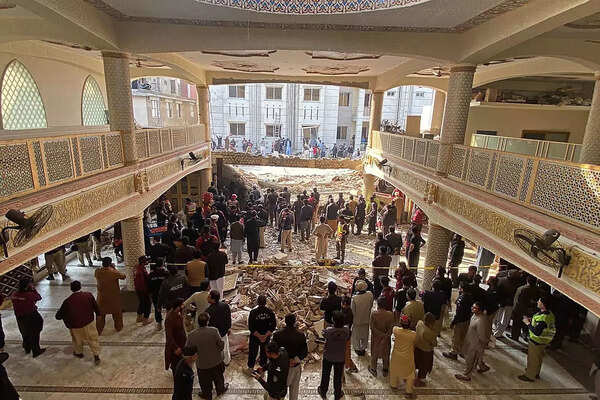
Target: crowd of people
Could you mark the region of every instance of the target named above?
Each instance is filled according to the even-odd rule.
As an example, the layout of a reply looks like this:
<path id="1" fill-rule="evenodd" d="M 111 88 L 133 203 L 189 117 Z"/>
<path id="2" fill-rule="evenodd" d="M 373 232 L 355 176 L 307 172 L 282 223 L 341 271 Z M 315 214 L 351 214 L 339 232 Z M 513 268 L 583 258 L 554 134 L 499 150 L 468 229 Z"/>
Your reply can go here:
<path id="1" fill-rule="evenodd" d="M 448 268 L 439 267 L 429 289 L 417 289 L 417 271 L 421 248 L 425 242 L 420 234 L 427 219 L 422 210 L 415 208 L 407 234 L 397 230 L 398 213 L 393 201 L 383 207 L 374 195 L 367 202 L 363 196 L 329 195 L 323 202 L 317 188 L 293 196 L 285 187 L 282 191 L 250 189 L 248 201 L 243 205 L 234 193 L 227 198 L 212 184 L 199 205 L 188 198 L 182 213 L 176 214 L 167 197 L 161 197 L 150 213 L 164 232 L 151 238 L 146 226 L 146 255 L 140 256 L 134 272 L 134 286 L 138 301 L 136 324 L 141 326 L 151 324 L 152 307 L 156 329 L 165 331 L 165 369 L 172 371 L 174 386 L 173 400 L 191 400 L 195 374 L 201 387 L 200 398 L 211 399 L 228 391 L 224 373 L 231 360 L 228 338 L 232 327 L 231 309 L 224 299 L 224 280 L 226 266 L 245 262 L 242 250 L 245 242 L 249 266 L 258 262 L 260 249 L 265 247 L 265 226 L 276 231 L 281 252 L 292 251 L 294 233 L 302 243 L 315 239 L 315 262 L 328 265 L 345 262 L 346 243 L 350 235 L 361 235 L 366 223 L 368 235 L 376 235 L 369 280 L 366 268 L 358 270 L 350 291 L 344 292 L 333 281 L 327 284 L 327 294 L 320 303 L 324 319 L 322 367 L 319 394 L 326 399 L 332 370 L 334 399 L 342 399 L 344 374 L 359 371 L 352 357 L 365 357 L 370 353 L 369 373 L 378 377 L 378 360 L 382 360 L 382 376 L 387 378 L 391 388 L 399 390 L 403 384 L 406 398 L 414 398 L 414 387 L 425 386 L 427 377 L 434 367 L 434 355 L 442 330 L 448 326 L 452 332 L 452 349 L 441 354 L 448 359 L 465 361 L 455 375 L 458 380 L 469 381 L 474 371 L 484 373 L 491 368 L 484 362 L 484 354 L 510 328 L 510 339 L 528 344 L 527 368 L 519 379 L 528 383 L 539 379 L 543 357 L 547 346 L 558 347 L 565 336 L 576 336 L 577 329 L 571 300 L 504 260 L 500 260 L 499 272 L 482 285 L 482 277 L 474 265 L 465 273 L 457 273 L 464 253 L 464 241 L 455 235 L 451 247 Z M 285 316 L 284 326 L 279 326 L 274 311 L 268 307 L 267 296 L 261 294 L 249 314 L 247 325 L 249 332 L 247 370 L 265 390 L 265 399 L 298 399 L 302 364 L 308 353 L 306 336 L 298 329 L 294 312 Z M 102 257 L 92 238 L 76 241 L 81 263 L 93 265 L 89 252 L 102 264 L 93 271 L 97 282 L 97 298 L 81 289 L 81 283 L 75 280 L 70 283 L 72 293 L 62 304 L 55 317 L 64 322 L 72 337 L 74 357 L 84 358 L 83 345 L 89 345 L 95 364 L 100 364 L 100 336 L 104 332 L 106 316 L 111 314 L 115 331 L 123 329 L 123 308 L 119 284 L 127 276 L 116 269 L 111 257 Z M 39 344 L 44 322 L 35 305 L 41 298 L 30 279 L 23 279 L 11 298 L 26 353 L 38 357 L 46 351 Z M 65 280 L 69 279 L 64 268 L 64 251 L 62 247 L 62 256 L 46 255 Z M 327 258 L 329 239 L 335 240 L 336 258 Z M 450 316 L 455 289 L 454 314 Z M 119 244 L 114 244 L 117 258 Z"/>

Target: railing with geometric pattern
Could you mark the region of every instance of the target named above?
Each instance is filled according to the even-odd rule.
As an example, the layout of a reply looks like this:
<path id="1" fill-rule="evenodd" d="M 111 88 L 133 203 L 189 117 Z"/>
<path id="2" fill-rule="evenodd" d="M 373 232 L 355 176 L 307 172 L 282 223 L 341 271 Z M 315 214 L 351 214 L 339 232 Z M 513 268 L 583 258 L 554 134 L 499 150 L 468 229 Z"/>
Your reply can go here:
<path id="1" fill-rule="evenodd" d="M 120 167 L 124 165 L 122 141 L 120 132 L 95 132 L 85 133 L 70 133 L 66 135 L 30 137 L 19 139 L 0 140 L 0 202 L 19 196 L 101 172 Z M 204 125 L 195 126 L 142 130 L 136 131 L 136 150 L 139 159 L 146 159 L 204 141 Z"/>
<path id="2" fill-rule="evenodd" d="M 461 145 L 452 145 L 448 174 L 449 178 L 506 199 L 551 216 L 596 232 L 600 232 L 600 167 L 547 159 L 531 156 Z M 378 132 L 374 132 L 371 148 L 382 152 L 383 156 L 391 160 L 397 158 L 435 170 L 439 149 L 439 142 L 434 140 L 420 139 L 401 135 Z"/>
<path id="3" fill-rule="evenodd" d="M 149 129 L 136 130 L 136 151 L 139 159 L 144 159 L 179 149 L 183 147 L 199 143 L 204 142 L 204 125 L 191 125 L 193 126 L 167 128 Z"/>
<path id="4" fill-rule="evenodd" d="M 71 134 L 60 136 L 43 136 L 35 138 L 17 139 L 0 141 L 0 200 L 4 200 L 31 192 L 63 183 L 103 171 L 123 166 L 123 153 L 121 136 L 119 132 L 96 132 L 94 133 Z"/>

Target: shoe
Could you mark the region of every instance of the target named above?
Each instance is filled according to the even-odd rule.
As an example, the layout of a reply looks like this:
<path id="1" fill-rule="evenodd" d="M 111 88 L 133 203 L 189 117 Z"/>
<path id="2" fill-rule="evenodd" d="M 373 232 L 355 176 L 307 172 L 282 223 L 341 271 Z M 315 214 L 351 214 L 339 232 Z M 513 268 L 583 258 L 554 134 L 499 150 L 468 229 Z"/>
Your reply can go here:
<path id="1" fill-rule="evenodd" d="M 217 392 L 217 397 L 222 395 L 227 392 L 229 387 L 229 383 L 225 383 L 224 388 L 224 389 L 221 393 Z"/>
<path id="2" fill-rule="evenodd" d="M 35 358 L 42 354 L 46 352 L 46 348 L 42 348 L 38 353 L 34 353 L 33 356 L 33 358 Z"/>
<path id="3" fill-rule="evenodd" d="M 521 375 L 517 377 L 519 378 L 518 379 L 522 381 L 529 382 L 533 382 L 535 381 L 531 379 L 525 375 Z"/>
<path id="4" fill-rule="evenodd" d="M 455 374 L 455 378 L 462 381 L 470 381 L 471 379 L 470 377 L 465 375 L 459 374 Z"/>
<path id="5" fill-rule="evenodd" d="M 163 328 L 163 326 L 161 322 L 157 322 L 156 325 L 156 331 L 161 331 Z"/>
<path id="6" fill-rule="evenodd" d="M 55 280 L 54 276 L 53 274 L 49 274 L 46 278 L 46 280 Z"/>
<path id="7" fill-rule="evenodd" d="M 479 373 L 484 373 L 490 370 L 490 367 L 486 365 L 485 364 L 482 368 L 478 368 L 477 371 Z"/>
<path id="8" fill-rule="evenodd" d="M 447 358 L 454 360 L 457 360 L 458 358 L 457 354 L 452 352 L 443 352 L 442 355 Z"/>
<path id="9" fill-rule="evenodd" d="M 144 326 L 152 323 L 152 321 L 148 318 L 142 320 L 142 325 Z"/>
<path id="10" fill-rule="evenodd" d="M 320 385 L 317 389 L 318 394 L 319 394 L 322 399 L 326 399 L 327 397 L 326 398 L 326 393 L 323 393 L 321 388 Z"/>
<path id="11" fill-rule="evenodd" d="M 29 349 L 25 349 L 24 348 L 25 354 L 28 354 L 32 351 Z"/>
<path id="12" fill-rule="evenodd" d="M 100 360 L 99 356 L 94 356 L 94 361 L 95 365 L 99 365 L 101 361 Z"/>
<path id="13" fill-rule="evenodd" d="M 77 354 L 79 353 L 73 353 L 74 356 L 81 359 L 82 357 L 83 359 L 84 355 L 83 353 Z"/>
<path id="14" fill-rule="evenodd" d="M 369 367 L 368 369 L 369 373 L 375 377 L 377 377 L 377 372 L 376 370 Z"/>

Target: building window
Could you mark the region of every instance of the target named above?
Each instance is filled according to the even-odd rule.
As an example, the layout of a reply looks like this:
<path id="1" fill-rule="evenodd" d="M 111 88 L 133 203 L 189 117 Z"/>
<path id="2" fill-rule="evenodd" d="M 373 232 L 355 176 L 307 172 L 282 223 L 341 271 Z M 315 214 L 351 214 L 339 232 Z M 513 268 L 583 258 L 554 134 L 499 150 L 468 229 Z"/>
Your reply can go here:
<path id="1" fill-rule="evenodd" d="M 230 123 L 230 133 L 231 135 L 240 136 L 245 136 L 245 123 Z"/>
<path id="2" fill-rule="evenodd" d="M 44 106 L 36 84 L 32 77 L 23 64 L 15 60 L 8 65 L 5 71 L 1 84 L 0 100 L 2 121 L 1 129 L 11 130 L 47 128 L 46 116 Z"/>
<path id="3" fill-rule="evenodd" d="M 425 97 L 425 92 L 419 91 L 415 93 L 415 97 Z"/>
<path id="4" fill-rule="evenodd" d="M 364 102 L 364 106 L 365 108 L 369 108 L 371 104 L 371 93 L 365 93 Z"/>
<path id="5" fill-rule="evenodd" d="M 173 103 L 169 102 L 167 102 L 167 110 L 168 118 L 173 118 Z"/>
<path id="6" fill-rule="evenodd" d="M 336 139 L 339 140 L 346 140 L 347 136 L 348 127 L 346 126 L 338 126 L 337 128 L 337 132 Z"/>
<path id="7" fill-rule="evenodd" d="M 281 100 L 282 98 L 282 88 L 280 87 L 267 87 L 266 90 L 266 99 L 271 100 Z"/>
<path id="8" fill-rule="evenodd" d="M 153 118 L 160 118 L 160 103 L 158 99 L 152 99 L 151 102 L 151 114 Z"/>
<path id="9" fill-rule="evenodd" d="M 304 91 L 304 101 L 319 101 L 320 97 L 320 89 L 318 88 L 305 88 Z"/>
<path id="10" fill-rule="evenodd" d="M 281 137 L 281 125 L 277 124 L 278 125 L 266 125 L 266 137 Z"/>
<path id="11" fill-rule="evenodd" d="M 197 108 L 196 104 L 192 103 L 191 105 L 190 103 L 190 117 L 194 117 L 195 116 L 196 106 Z"/>
<path id="12" fill-rule="evenodd" d="M 339 106 L 343 107 L 347 107 L 350 106 L 350 94 L 349 92 L 339 93 Z"/>
<path id="13" fill-rule="evenodd" d="M 390 97 L 394 97 L 396 93 L 395 91 L 387 91 L 386 94 L 386 96 Z"/>
<path id="14" fill-rule="evenodd" d="M 84 84 L 82 95 L 81 108 L 82 106 L 82 124 L 85 126 L 95 126 L 108 124 L 106 109 L 103 96 L 96 80 L 92 76 L 88 76 Z"/>
<path id="15" fill-rule="evenodd" d="M 229 97 L 232 98 L 245 98 L 245 86 L 229 86 Z"/>
<path id="16" fill-rule="evenodd" d="M 177 115 L 178 118 L 182 118 L 182 105 L 181 103 L 177 103 L 176 105 Z"/>

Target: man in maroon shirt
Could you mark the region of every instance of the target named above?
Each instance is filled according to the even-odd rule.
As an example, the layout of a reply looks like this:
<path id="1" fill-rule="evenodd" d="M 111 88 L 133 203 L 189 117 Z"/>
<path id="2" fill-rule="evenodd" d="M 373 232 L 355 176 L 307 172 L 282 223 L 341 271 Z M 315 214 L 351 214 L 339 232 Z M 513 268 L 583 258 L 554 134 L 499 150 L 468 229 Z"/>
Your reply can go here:
<path id="1" fill-rule="evenodd" d="M 34 287 L 31 278 L 22 278 L 19 283 L 19 290 L 11 296 L 13 307 L 17 321 L 18 327 L 23 339 L 23 347 L 27 355 L 31 352 L 34 358 L 44 353 L 47 350 L 40 348 L 40 334 L 43 328 L 43 319 L 37 310 L 36 302 L 40 301 L 41 297 Z"/>
<path id="2" fill-rule="evenodd" d="M 70 286 L 72 293 L 62 304 L 56 315 L 56 320 L 62 320 L 71 333 L 74 350 L 74 357 L 83 358 L 83 343 L 87 342 L 94 356 L 94 360 L 96 365 L 100 364 L 99 351 L 100 353 L 99 337 L 95 322 L 95 315 L 99 315 L 99 309 L 96 301 L 94 297 L 90 292 L 81 292 L 81 283 L 78 281 L 73 281 Z"/>

